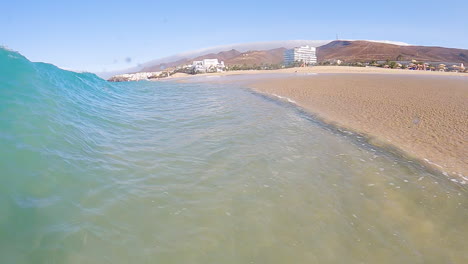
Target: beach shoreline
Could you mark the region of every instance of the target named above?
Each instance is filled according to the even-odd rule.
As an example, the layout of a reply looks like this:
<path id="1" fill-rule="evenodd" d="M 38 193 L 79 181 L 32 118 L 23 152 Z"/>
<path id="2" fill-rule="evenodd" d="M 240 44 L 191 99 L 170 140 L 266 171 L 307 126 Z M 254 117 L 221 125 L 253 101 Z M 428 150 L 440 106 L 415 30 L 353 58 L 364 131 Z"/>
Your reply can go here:
<path id="1" fill-rule="evenodd" d="M 295 73 L 302 74 L 366 74 L 410 75 L 423 76 L 453 76 L 468 77 L 468 73 L 452 72 L 428 71 L 397 69 L 391 69 L 375 67 L 363 67 L 341 66 L 314 66 L 312 67 L 301 67 L 289 68 L 274 70 L 251 70 L 229 71 L 210 73 L 205 73 L 193 75 L 184 73 L 177 73 L 161 80 L 182 79 L 186 79 L 199 78 L 211 76 L 220 76 L 247 75 L 272 74 L 293 74 Z"/>
<path id="2" fill-rule="evenodd" d="M 264 79 L 253 82 L 248 86 L 254 91 L 274 98 L 291 102 L 312 114 L 327 124 L 366 136 L 371 144 L 390 149 L 406 157 L 417 160 L 429 168 L 439 171 L 453 181 L 464 184 L 468 183 L 468 168 L 466 140 L 468 133 L 468 79 L 434 76 L 363 74 L 320 74 L 313 76 L 291 76 L 272 80 Z"/>
<path id="3" fill-rule="evenodd" d="M 336 128 L 355 132 L 367 138 L 370 144 L 385 148 L 406 158 L 417 161 L 431 170 L 438 171 L 457 183 L 468 184 L 468 148 L 466 143 L 468 139 L 468 74 L 464 73 L 387 69 L 372 67 L 324 66 L 317 67 L 293 68 L 263 71 L 243 71 L 211 73 L 197 75 L 175 76 L 167 81 L 193 82 L 240 83 L 256 92 L 277 100 L 289 101 L 323 122 Z"/>

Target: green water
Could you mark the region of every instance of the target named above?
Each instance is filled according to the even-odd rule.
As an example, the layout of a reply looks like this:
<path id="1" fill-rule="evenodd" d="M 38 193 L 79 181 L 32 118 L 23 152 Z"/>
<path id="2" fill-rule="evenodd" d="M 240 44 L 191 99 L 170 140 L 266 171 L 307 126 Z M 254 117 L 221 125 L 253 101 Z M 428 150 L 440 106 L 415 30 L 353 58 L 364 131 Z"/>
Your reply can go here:
<path id="1" fill-rule="evenodd" d="M 0 249 L 0 263 L 468 263 L 468 192 L 465 185 L 460 185 L 441 175 L 433 174 L 412 163 L 370 146 L 359 136 L 331 129 L 287 103 L 266 98 L 234 84 L 149 82 L 109 84 L 92 75 L 66 72 L 49 65 L 29 62 L 18 54 L 0 49 Z"/>

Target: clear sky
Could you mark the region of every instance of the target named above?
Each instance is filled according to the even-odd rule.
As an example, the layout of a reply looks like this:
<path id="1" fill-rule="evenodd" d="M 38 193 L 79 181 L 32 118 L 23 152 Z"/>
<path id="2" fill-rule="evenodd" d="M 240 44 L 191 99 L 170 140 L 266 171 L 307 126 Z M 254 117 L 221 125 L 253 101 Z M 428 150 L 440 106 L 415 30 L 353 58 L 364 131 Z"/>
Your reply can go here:
<path id="1" fill-rule="evenodd" d="M 340 1 L 336 0 L 307 1 L 284 1 L 234 0 L 230 1 L 192 0 L 188 1 L 180 0 L 155 1 L 137 0 L 132 1 L 80 0 L 75 1 L 31 0 L 3 0 L 0 4 L 1 9 L 0 24 L 0 44 L 20 52 L 31 60 L 48 62 L 64 68 L 77 70 L 100 71 L 128 68 L 150 60 L 192 50 L 214 46 L 237 43 L 278 40 L 322 40 L 335 39 L 337 33 L 340 39 L 363 39 L 400 41 L 418 45 L 442 46 L 468 49 L 468 0 L 437 1 L 401 0 Z"/>

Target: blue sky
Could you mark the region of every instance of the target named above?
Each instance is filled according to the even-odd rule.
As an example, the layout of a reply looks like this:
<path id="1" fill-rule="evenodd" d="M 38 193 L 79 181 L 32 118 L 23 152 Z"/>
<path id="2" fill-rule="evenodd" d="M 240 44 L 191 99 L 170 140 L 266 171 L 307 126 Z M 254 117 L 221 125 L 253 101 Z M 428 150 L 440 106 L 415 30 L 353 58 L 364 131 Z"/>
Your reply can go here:
<path id="1" fill-rule="evenodd" d="M 318 40 L 336 39 L 336 34 L 342 39 L 363 39 L 400 41 L 418 45 L 442 46 L 468 49 L 468 1 L 455 0 L 449 1 L 410 1 L 404 0 L 374 1 L 246 1 L 242 0 L 228 1 L 219 0 L 163 1 L 101 1 L 97 0 L 61 1 L 44 0 L 40 1 L 4 0 L 0 5 L 2 12 L 0 19 L 0 44 L 20 52 L 31 60 L 48 62 L 64 68 L 77 70 L 100 71 L 127 68 L 150 60 L 200 48 L 237 43 L 279 40 L 293 40 L 297 39 Z"/>

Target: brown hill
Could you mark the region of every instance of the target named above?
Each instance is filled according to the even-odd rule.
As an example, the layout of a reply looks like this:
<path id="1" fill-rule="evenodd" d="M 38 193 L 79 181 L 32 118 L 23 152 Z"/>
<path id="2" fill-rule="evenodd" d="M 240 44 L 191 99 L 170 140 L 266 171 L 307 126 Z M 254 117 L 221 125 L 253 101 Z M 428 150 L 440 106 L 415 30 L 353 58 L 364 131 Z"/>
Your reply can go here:
<path id="1" fill-rule="evenodd" d="M 430 62 L 463 63 L 468 64 L 468 50 L 460 49 L 438 47 L 416 46 L 401 46 L 397 45 L 366 41 L 349 41 L 337 40 L 317 48 L 317 56 L 319 62 L 338 59 L 348 62 L 367 62 L 375 60 L 409 61 L 414 59 L 420 61 Z M 185 58 L 170 62 L 155 65 L 143 68 L 141 71 L 146 72 L 160 71 L 167 68 L 172 68 L 183 65 L 190 64 L 195 60 L 211 59 L 215 58 L 224 62 L 226 66 L 241 65 L 252 66 L 266 64 L 281 64 L 283 61 L 283 54 L 286 48 L 276 48 L 268 50 L 254 50 L 240 53 L 238 50 L 233 49 L 216 53 L 212 53 L 192 58 Z"/>
<path id="2" fill-rule="evenodd" d="M 163 63 L 148 67 L 143 68 L 141 71 L 143 72 L 147 72 L 160 71 L 167 68 L 170 68 L 182 65 L 191 64 L 192 64 L 193 61 L 197 60 L 201 60 L 210 58 L 211 59 L 215 58 L 219 60 L 220 61 L 225 61 L 229 59 L 240 55 L 241 53 L 238 51 L 233 49 L 228 51 L 223 51 L 216 54 L 212 53 L 193 58 L 185 58 L 175 61 L 167 63 Z"/>
<path id="3" fill-rule="evenodd" d="M 338 59 L 348 62 L 363 62 L 375 60 L 389 60 L 406 61 L 415 60 L 429 62 L 440 62 L 463 63 L 468 63 L 468 50 L 460 49 L 438 47 L 418 46 L 403 46 L 365 41 L 345 41 L 337 40 L 317 48 L 317 56 L 319 62 Z"/>
<path id="4" fill-rule="evenodd" d="M 283 55 L 286 48 L 279 48 L 275 49 L 259 51 L 250 51 L 239 54 L 239 56 L 233 57 L 227 60 L 225 60 L 225 64 L 229 66 L 236 65 L 244 65 L 244 64 L 249 66 L 267 64 L 281 64 L 283 61 Z"/>
<path id="5" fill-rule="evenodd" d="M 276 48 L 276 49 L 257 51 L 250 51 L 242 53 L 234 49 L 217 53 L 212 53 L 200 56 L 193 58 L 186 58 L 171 62 L 167 63 L 158 64 L 153 66 L 143 68 L 140 72 L 147 72 L 160 71 L 164 69 L 188 64 L 192 64 L 193 61 L 207 59 L 217 59 L 224 62 L 226 66 L 239 65 L 247 65 L 249 66 L 267 64 L 281 64 L 283 60 L 283 55 L 285 48 Z"/>

